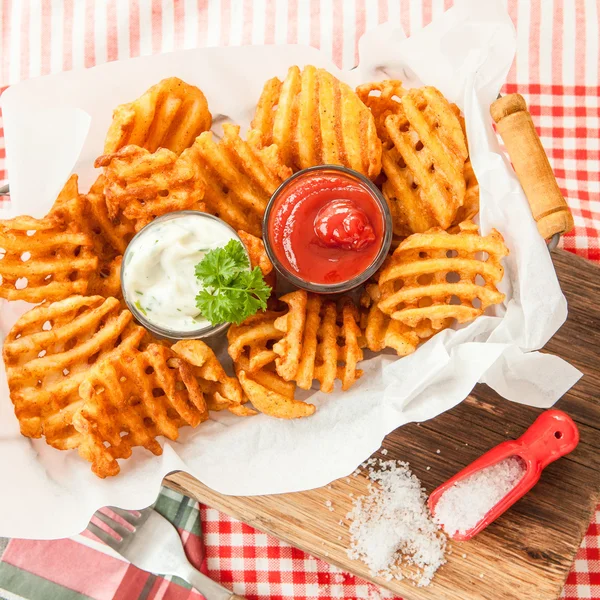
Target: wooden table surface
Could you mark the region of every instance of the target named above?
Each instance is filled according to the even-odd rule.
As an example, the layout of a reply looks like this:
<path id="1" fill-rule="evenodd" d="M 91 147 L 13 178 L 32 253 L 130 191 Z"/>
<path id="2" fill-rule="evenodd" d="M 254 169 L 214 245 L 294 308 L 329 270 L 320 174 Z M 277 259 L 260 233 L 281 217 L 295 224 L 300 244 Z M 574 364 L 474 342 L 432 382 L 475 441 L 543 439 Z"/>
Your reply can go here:
<path id="1" fill-rule="evenodd" d="M 348 571 L 386 587 L 407 600 L 554 600 L 558 597 L 596 505 L 600 500 L 600 404 L 597 399 L 600 381 L 600 268 L 567 252 L 555 250 L 553 257 L 562 287 L 569 303 L 569 320 L 548 344 L 546 350 L 566 359 L 583 372 L 585 376 L 555 405 L 570 415 L 578 424 L 582 440 L 574 452 L 549 466 L 534 489 L 485 531 L 469 542 L 452 542 L 447 564 L 440 569 L 429 587 L 417 588 L 407 581 L 388 582 L 372 577 L 364 564 L 346 557 L 349 538 L 345 516 L 351 506 L 350 492 L 355 496 L 367 493 L 367 479 L 363 476 L 345 478 L 332 483 L 331 487 L 296 493 L 256 497 L 236 497 L 217 494 L 187 474 L 177 473 L 167 478 L 167 484 L 264 532 L 271 534 Z M 479 385 L 465 401 L 453 409 L 427 422 L 401 427 L 387 436 L 382 447 L 388 450 L 387 459 L 406 460 L 429 492 L 491 447 L 508 438 L 517 438 L 534 420 L 541 410 L 504 400 L 486 386 Z M 328 511 L 325 500 L 331 500 L 335 511 Z"/>

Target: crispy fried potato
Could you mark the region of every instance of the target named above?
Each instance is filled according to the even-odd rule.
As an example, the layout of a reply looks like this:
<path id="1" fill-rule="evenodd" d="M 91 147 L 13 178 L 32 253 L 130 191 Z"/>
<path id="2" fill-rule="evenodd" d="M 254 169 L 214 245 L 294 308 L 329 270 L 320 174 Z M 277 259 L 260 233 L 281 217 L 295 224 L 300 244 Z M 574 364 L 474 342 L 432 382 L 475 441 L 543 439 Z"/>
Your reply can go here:
<path id="1" fill-rule="evenodd" d="M 121 308 L 120 302 L 114 298 L 72 296 L 60 301 L 37 306 L 19 318 L 5 339 L 3 352 L 10 395 L 23 435 L 38 438 L 45 434 L 48 444 L 63 450 L 77 447 L 80 437 L 71 424 L 71 417 L 81 404 L 78 389 L 93 364 L 112 354 L 119 355 L 136 347 L 146 334 L 144 329 L 133 324 L 131 312 Z"/>
<path id="2" fill-rule="evenodd" d="M 385 127 L 393 146 L 384 149 L 382 159 L 383 169 L 388 180 L 383 184 L 383 191 L 393 216 L 395 235 L 402 236 L 425 231 L 436 226 L 446 229 L 452 225 L 459 209 L 464 204 L 465 190 L 465 162 L 468 155 L 465 136 L 459 120 L 450 104 L 437 89 L 430 87 L 409 90 L 401 99 L 402 112 L 386 116 Z"/>
<path id="3" fill-rule="evenodd" d="M 199 134 L 210 129 L 212 119 L 205 96 L 198 88 L 172 76 L 149 88 L 140 98 L 132 102 L 118 106 L 114 111 L 112 123 L 107 133 L 103 154 L 112 154 L 127 145 L 137 145 L 154 153 L 160 146 L 178 154 L 190 146 Z"/>
<path id="4" fill-rule="evenodd" d="M 347 390 L 363 373 L 355 367 L 363 359 L 361 331 L 358 324 L 359 318 L 358 309 L 349 298 L 342 298 L 337 304 L 330 300 L 324 300 L 322 296 L 298 290 L 280 298 L 289 308 L 287 314 L 277 318 L 274 323 L 275 328 L 284 333 L 283 339 L 274 344 L 273 349 L 277 355 L 276 364 L 277 373 L 286 381 L 295 381 L 301 389 L 310 389 L 314 379 L 320 381 L 320 390 L 327 393 L 332 392 L 335 378 L 342 380 L 342 389 Z"/>
<path id="5" fill-rule="evenodd" d="M 246 396 L 258 411 L 277 418 L 298 418 L 308 416 L 314 413 L 315 409 L 314 405 L 293 399 L 296 385 L 281 378 L 274 370 L 274 362 L 277 356 L 272 348 L 274 343 L 283 336 L 282 332 L 274 327 L 275 320 L 283 313 L 279 312 L 266 311 L 257 313 L 248 318 L 241 325 L 231 325 L 228 332 L 228 351 L 234 363 L 234 368 Z"/>
<path id="6" fill-rule="evenodd" d="M 221 410 L 226 409 L 239 416 L 248 416 L 256 412 L 242 405 L 246 402 L 239 382 L 236 378 L 228 376 L 211 348 L 199 340 L 182 340 L 172 346 L 170 350 L 189 363 L 203 393 L 209 410 Z"/>
<path id="7" fill-rule="evenodd" d="M 366 345 L 371 351 L 378 352 L 390 347 L 395 350 L 400 357 L 406 356 L 414 352 L 421 340 L 415 329 L 409 327 L 400 321 L 394 320 L 380 310 L 377 305 L 381 295 L 377 284 L 368 284 L 361 298 L 361 304 L 365 310 L 361 314 L 361 328 L 364 334 Z"/>
<path id="8" fill-rule="evenodd" d="M 301 71 L 296 65 L 289 69 L 284 83 L 275 78 L 266 82 L 251 126 L 262 133 L 264 144 L 276 144 L 285 164 L 297 170 L 320 164 L 336 164 L 351 168 L 372 179 L 376 178 L 381 170 L 381 143 L 377 136 L 375 124 L 372 114 L 351 88 L 323 69 L 307 66 Z"/>
<path id="9" fill-rule="evenodd" d="M 257 237 L 262 237 L 262 218 L 267 204 L 272 194 L 283 181 L 291 175 L 291 170 L 282 163 L 276 146 L 260 148 L 258 132 L 249 132 L 247 141 L 242 140 L 239 135 L 239 126 L 231 124 L 223 124 L 223 138 L 218 142 L 214 140 L 211 132 L 204 133 L 197 138 L 190 151 L 198 166 L 206 188 L 204 198 L 207 211 L 221 218 L 236 229 L 244 230 Z"/>
<path id="10" fill-rule="evenodd" d="M 84 217 L 91 227 L 95 240 L 95 244 L 101 256 L 108 257 L 123 254 L 128 244 L 135 234 L 135 224 L 121 214 L 111 219 L 108 213 L 108 209 L 104 193 L 107 182 L 105 176 L 101 174 L 85 196 Z"/>
<path id="11" fill-rule="evenodd" d="M 76 217 L 80 200 L 77 189 L 77 179 L 74 175 L 67 182 L 56 201 L 55 207 L 48 216 L 41 219 L 24 216 L 0 222 L 0 296 L 9 300 L 23 300 L 34 303 L 46 300 L 59 300 L 75 294 L 85 294 L 88 288 L 88 282 L 98 269 L 98 258 L 93 251 L 93 241 Z"/>
<path id="12" fill-rule="evenodd" d="M 246 356 L 236 364 L 236 372 L 243 389 L 246 395 L 257 410 L 265 414 L 278 418 L 290 419 L 306 417 L 314 414 L 316 407 L 311 404 L 296 400 L 294 396 L 296 385 L 292 382 L 285 381 L 274 371 L 264 368 L 258 370 L 251 373 L 244 369 Z"/>
<path id="13" fill-rule="evenodd" d="M 73 426 L 81 437 L 78 447 L 80 456 L 92 463 L 92 471 L 101 478 L 118 474 L 120 469 L 117 459 L 130 457 L 134 446 L 142 446 L 157 456 L 162 454 L 162 448 L 156 439 L 160 434 L 174 441 L 178 438 L 180 426 L 189 425 L 194 427 L 208 418 L 208 412 L 202 391 L 190 365 L 164 346 L 150 343 L 144 351 L 135 350 L 103 360 L 89 371 L 79 389 L 82 403 L 73 416 Z"/>
<path id="14" fill-rule="evenodd" d="M 138 231 L 157 217 L 171 212 L 183 210 L 204 210 L 205 206 L 202 200 L 204 193 L 204 183 L 201 177 L 197 163 L 190 159 L 189 150 L 184 151 L 180 156 L 162 147 L 153 153 L 139 147 L 130 145 L 122 148 L 116 153 L 100 156 L 95 162 L 95 167 L 103 167 L 106 181 L 104 190 L 109 219 L 114 220 L 122 214 L 128 220 L 134 223 L 135 230 Z"/>
<path id="15" fill-rule="evenodd" d="M 361 85 L 356 88 L 356 93 L 364 104 L 370 109 L 375 121 L 377 133 L 381 141 L 385 143 L 391 143 L 385 124 L 385 120 L 388 115 L 402 113 L 401 97 L 408 91 L 403 87 L 401 80 L 383 80 L 385 81 L 367 83 Z"/>
<path id="16" fill-rule="evenodd" d="M 243 369 L 248 373 L 253 373 L 274 362 L 277 356 L 273 349 L 273 344 L 281 338 L 284 334 L 274 326 L 275 320 L 283 313 L 266 310 L 249 317 L 239 325 L 232 324 L 229 328 L 227 335 L 229 344 L 228 352 L 234 363 L 238 363 L 244 355 L 248 357 Z"/>
<path id="17" fill-rule="evenodd" d="M 496 285 L 503 278 L 503 268 L 500 262 L 509 252 L 500 233 L 493 229 L 485 238 L 479 235 L 477 226 L 468 220 L 459 226 L 459 234 L 450 234 L 438 228 L 422 234 L 413 234 L 400 244 L 380 274 L 378 284 L 382 295 L 378 305 L 381 311 L 410 327 L 423 327 L 438 331 L 446 327 L 455 319 L 460 323 L 471 321 L 481 314 L 491 305 L 501 303 L 505 296 L 498 291 Z"/>

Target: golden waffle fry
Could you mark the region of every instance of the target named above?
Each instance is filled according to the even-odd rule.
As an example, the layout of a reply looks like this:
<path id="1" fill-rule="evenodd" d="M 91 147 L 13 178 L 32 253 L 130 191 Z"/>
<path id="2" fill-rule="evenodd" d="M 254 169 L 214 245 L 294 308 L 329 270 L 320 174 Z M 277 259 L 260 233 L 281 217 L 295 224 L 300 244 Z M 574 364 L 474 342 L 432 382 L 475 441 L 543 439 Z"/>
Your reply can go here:
<path id="1" fill-rule="evenodd" d="M 314 414 L 316 407 L 312 404 L 297 400 L 294 397 L 296 386 L 294 382 L 285 381 L 271 368 L 262 368 L 251 372 L 247 369 L 249 360 L 243 354 L 235 364 L 237 376 L 246 395 L 256 409 L 265 414 L 278 418 L 290 419 L 306 417 Z"/>
<path id="2" fill-rule="evenodd" d="M 239 229 L 237 233 L 247 250 L 249 255 L 251 268 L 258 266 L 260 269 L 264 277 L 268 276 L 273 270 L 273 266 L 265 250 L 264 242 L 259 238 Z"/>
<path id="3" fill-rule="evenodd" d="M 183 210 L 204 210 L 202 199 L 204 195 L 204 185 L 196 162 L 189 159 L 189 150 L 184 152 L 179 156 L 173 152 L 161 147 L 153 154 L 141 147 L 129 145 L 124 147 L 115 153 L 101 156 L 95 162 L 95 167 L 104 167 L 106 182 L 104 190 L 109 219 L 116 219 L 121 213 L 133 223 L 137 232 L 155 218 L 171 212 Z"/>
<path id="4" fill-rule="evenodd" d="M 24 216 L 0 222 L 0 296 L 9 300 L 23 300 L 34 303 L 46 300 L 59 300 L 74 294 L 85 294 L 88 287 L 88 281 L 98 268 L 98 259 L 93 250 L 93 240 L 82 228 L 80 222 L 71 218 L 63 219 L 57 214 L 52 212 L 41 220 Z M 56 201 L 56 207 L 65 213 L 72 214 L 74 203 L 78 203 L 77 179 L 74 175 L 68 181 Z"/>
<path id="5" fill-rule="evenodd" d="M 400 244 L 379 275 L 379 287 L 382 295 L 378 305 L 380 310 L 410 327 L 422 326 L 437 331 L 447 327 L 450 319 L 456 319 L 460 324 L 472 320 L 483 313 L 490 305 L 501 303 L 505 296 L 497 290 L 496 285 L 503 277 L 503 268 L 500 262 L 509 252 L 500 233 L 493 229 L 488 236 L 480 236 L 475 223 L 468 221 L 459 225 L 459 234 L 450 234 L 438 228 L 422 234 L 413 234 Z"/>
<path id="6" fill-rule="evenodd" d="M 283 83 L 276 78 L 266 82 L 251 126 L 261 132 L 265 144 L 276 144 L 279 149 L 283 162 L 297 170 L 320 164 L 334 164 L 346 166 L 364 174 L 374 180 L 381 172 L 381 143 L 378 138 L 373 115 L 350 87 L 323 69 L 307 66 L 302 71 L 296 66 L 291 66 Z"/>
<path id="7" fill-rule="evenodd" d="M 210 129 L 212 119 L 205 96 L 198 88 L 172 76 L 149 88 L 140 98 L 132 102 L 118 106 L 114 111 L 112 123 L 107 133 L 104 149 L 104 155 L 116 152 L 126 145 L 137 145 L 154 153 L 159 147 L 168 149 L 178 154 L 190 146 L 199 134 Z"/>
<path id="8" fill-rule="evenodd" d="M 107 181 L 104 175 L 100 175 L 85 197 L 84 215 L 89 221 L 95 241 L 101 255 L 107 257 L 123 254 L 128 244 L 135 234 L 134 224 L 122 215 L 118 215 L 114 218 L 110 218 L 104 192 Z"/>
<path id="9" fill-rule="evenodd" d="M 370 109 L 375 121 L 377 133 L 381 141 L 386 143 L 390 143 L 390 139 L 385 124 L 385 120 L 388 115 L 401 113 L 403 109 L 400 103 L 402 97 L 407 91 L 403 86 L 401 80 L 383 80 L 385 81 L 367 83 L 361 85 L 356 88 L 356 93 L 364 104 Z"/>
<path id="10" fill-rule="evenodd" d="M 80 404 L 78 388 L 93 364 L 102 358 L 135 348 L 146 334 L 144 328 L 132 324 L 132 315 L 114 298 L 72 296 L 57 302 L 45 303 L 24 314 L 15 324 L 5 339 L 3 352 L 10 395 L 23 435 L 30 437 L 46 436 L 48 444 L 61 449 L 74 448 L 79 442 L 79 437 L 71 424 L 71 417 Z"/>
<path id="11" fill-rule="evenodd" d="M 395 350 L 400 357 L 405 356 L 414 352 L 421 340 L 417 332 L 400 321 L 392 319 L 378 308 L 377 302 L 382 298 L 377 284 L 368 284 L 361 298 L 361 305 L 367 310 L 361 313 L 361 328 L 364 333 L 366 345 L 371 351 L 378 352 L 390 347 Z"/>
<path id="12" fill-rule="evenodd" d="M 248 318 L 239 325 L 232 324 L 229 329 L 227 335 L 229 345 L 228 353 L 236 365 L 244 355 L 248 358 L 243 369 L 248 373 L 253 373 L 272 363 L 278 357 L 273 349 L 274 343 L 281 339 L 283 333 L 274 326 L 275 320 L 283 313 L 271 311 L 260 311 Z"/>
<path id="13" fill-rule="evenodd" d="M 390 206 L 394 222 L 394 234 L 404 236 L 416 232 L 423 232 L 437 225 L 445 229 L 451 226 L 459 209 L 463 205 L 465 193 L 464 165 L 468 155 L 465 136 L 460 123 L 450 104 L 437 89 L 430 87 L 411 89 L 401 98 L 402 112 L 387 116 L 385 122 L 386 129 L 393 146 L 383 150 L 382 163 L 387 180 L 383 185 L 383 192 Z"/>
<path id="14" fill-rule="evenodd" d="M 324 300 L 322 296 L 299 290 L 281 297 L 281 300 L 289 306 L 288 313 L 274 320 L 275 327 L 284 333 L 283 338 L 274 345 L 273 349 L 278 356 L 276 360 L 276 368 L 279 375 L 287 381 L 294 380 L 300 388 L 310 389 L 314 379 L 319 380 L 321 392 L 332 392 L 335 378 L 342 380 L 342 389 L 347 390 L 363 373 L 355 367 L 363 359 L 361 332 L 358 324 L 359 318 L 358 309 L 349 298 L 342 298 L 337 304 L 330 300 Z"/>
<path id="15" fill-rule="evenodd" d="M 101 295 L 105 297 L 121 297 L 120 279 L 121 257 L 121 242 L 124 249 L 124 240 L 119 239 L 116 243 L 118 247 L 114 245 L 111 231 L 108 237 L 96 217 L 92 202 L 92 198 L 104 204 L 102 191 L 96 189 L 100 182 L 96 182 L 87 196 L 79 194 L 77 176 L 73 174 L 64 189 L 70 189 L 68 194 L 63 193 L 59 196 L 48 216 L 58 218 L 63 225 L 81 230 L 85 234 L 92 240 L 92 251 L 98 259 L 97 268 L 88 274 L 88 284 L 83 293 L 87 295 Z"/>
<path id="16" fill-rule="evenodd" d="M 82 457 L 92 463 L 92 471 L 101 478 L 118 474 L 120 469 L 117 459 L 130 457 L 134 446 L 142 446 L 157 456 L 162 454 L 162 448 L 155 438 L 161 435 L 175 441 L 178 437 L 180 427 L 186 425 L 194 427 L 208 418 L 208 412 L 202 391 L 190 365 L 165 346 L 150 343 L 144 351 L 132 350 L 101 361 L 88 372 L 79 389 L 81 405 L 73 416 L 73 426 L 81 436 L 78 451 Z"/>
<path id="17" fill-rule="evenodd" d="M 259 132 L 249 132 L 247 141 L 242 140 L 239 135 L 239 125 L 223 124 L 223 138 L 218 142 L 214 140 L 211 132 L 204 133 L 197 138 L 190 152 L 199 167 L 205 186 L 204 200 L 207 211 L 221 218 L 234 228 L 244 230 L 257 237 L 262 237 L 262 218 L 267 204 L 272 194 L 283 181 L 291 175 L 291 170 L 280 161 L 277 147 L 272 145 L 264 148 L 259 147 Z"/>
<path id="18" fill-rule="evenodd" d="M 478 182 L 472 167 L 470 159 L 465 162 L 464 171 L 466 189 L 463 204 L 458 210 L 452 227 L 449 231 L 454 233 L 458 231 L 458 225 L 464 221 L 471 220 L 479 211 L 479 187 Z"/>
<path id="19" fill-rule="evenodd" d="M 182 340 L 172 346 L 170 349 L 192 366 L 193 373 L 197 380 L 206 401 L 209 410 L 221 410 L 226 409 L 239 416 L 249 416 L 256 412 L 242 405 L 246 402 L 239 382 L 236 378 L 228 376 L 211 348 L 199 340 Z"/>

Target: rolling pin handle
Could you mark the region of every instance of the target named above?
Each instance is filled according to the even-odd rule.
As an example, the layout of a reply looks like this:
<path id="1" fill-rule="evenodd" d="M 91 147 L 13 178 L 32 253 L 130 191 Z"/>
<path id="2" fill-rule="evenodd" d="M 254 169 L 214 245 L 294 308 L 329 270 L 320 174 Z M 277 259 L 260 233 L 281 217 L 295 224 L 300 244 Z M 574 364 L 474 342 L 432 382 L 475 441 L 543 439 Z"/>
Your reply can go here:
<path id="1" fill-rule="evenodd" d="M 573 216 L 559 188 L 523 97 L 518 94 L 511 94 L 500 98 L 491 105 L 490 111 L 526 196 L 539 231 L 543 238 L 550 241 L 549 246 L 556 245 L 560 236 L 574 228 Z"/>

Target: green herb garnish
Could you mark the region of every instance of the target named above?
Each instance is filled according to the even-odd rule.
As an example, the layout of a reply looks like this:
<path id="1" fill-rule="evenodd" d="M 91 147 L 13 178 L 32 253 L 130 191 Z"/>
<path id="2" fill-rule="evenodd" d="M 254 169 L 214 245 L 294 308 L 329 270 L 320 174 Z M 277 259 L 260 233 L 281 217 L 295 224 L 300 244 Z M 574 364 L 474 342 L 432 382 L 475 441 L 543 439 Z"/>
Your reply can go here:
<path id="1" fill-rule="evenodd" d="M 146 311 L 141 305 L 140 301 L 138 300 L 136 300 L 134 304 L 143 315 L 147 316 L 147 312 Z"/>
<path id="2" fill-rule="evenodd" d="M 136 290 L 135 293 L 141 296 L 143 295 L 143 292 Z"/>
<path id="3" fill-rule="evenodd" d="M 271 288 L 265 283 L 260 268 L 256 267 L 251 271 L 248 257 L 241 243 L 236 240 L 230 240 L 225 247 L 210 250 L 195 267 L 195 273 L 203 287 L 196 297 L 196 304 L 202 315 L 214 325 L 227 322 L 240 323 L 249 316 L 255 314 L 258 310 L 266 308 L 266 302 L 271 292 Z"/>

